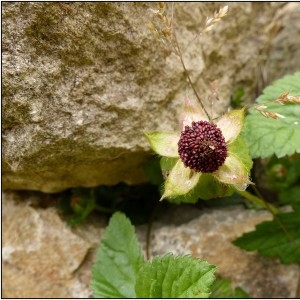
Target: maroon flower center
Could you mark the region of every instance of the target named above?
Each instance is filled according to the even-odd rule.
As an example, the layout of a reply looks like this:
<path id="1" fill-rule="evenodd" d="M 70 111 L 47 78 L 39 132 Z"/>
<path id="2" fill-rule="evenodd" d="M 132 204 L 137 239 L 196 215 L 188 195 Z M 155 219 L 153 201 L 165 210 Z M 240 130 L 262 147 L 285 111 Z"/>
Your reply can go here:
<path id="1" fill-rule="evenodd" d="M 179 155 L 185 166 L 197 172 L 210 173 L 215 172 L 219 167 L 223 165 L 227 156 L 227 147 L 221 131 L 215 124 L 204 121 L 199 121 L 197 122 L 192 122 L 192 126 L 186 126 L 180 137 L 178 144 L 178 149 Z"/>

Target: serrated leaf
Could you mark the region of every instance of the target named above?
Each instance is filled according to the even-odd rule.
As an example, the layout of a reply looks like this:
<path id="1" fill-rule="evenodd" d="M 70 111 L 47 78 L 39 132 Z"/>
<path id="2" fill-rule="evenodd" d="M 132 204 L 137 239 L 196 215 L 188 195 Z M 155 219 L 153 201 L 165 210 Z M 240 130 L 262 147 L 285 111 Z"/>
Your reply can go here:
<path id="1" fill-rule="evenodd" d="M 167 254 L 162 257 L 156 257 L 150 262 L 146 262 L 139 271 L 136 284 L 136 293 L 138 298 L 207 298 L 210 294 L 210 288 L 215 278 L 214 274 L 215 270 L 215 266 L 199 259 L 193 258 L 189 255 L 176 257 L 171 254 Z"/>
<path id="2" fill-rule="evenodd" d="M 237 246 L 248 251 L 257 251 L 262 255 L 270 257 L 278 257 L 282 263 L 286 264 L 293 263 L 300 263 L 300 211 L 277 214 L 278 221 L 275 220 L 271 221 L 267 221 L 257 225 L 255 231 L 249 232 L 232 242 Z M 283 231 L 282 225 L 285 229 Z"/>
<path id="3" fill-rule="evenodd" d="M 137 272 L 143 262 L 143 258 L 141 253 L 139 244 L 132 225 L 129 220 L 124 214 L 117 212 L 111 218 L 97 253 L 96 261 L 92 269 L 92 278 L 91 285 L 93 292 L 93 296 L 96 298 L 133 298 L 136 296 L 135 291 L 135 285 Z"/>
<path id="4" fill-rule="evenodd" d="M 300 72 L 293 75 L 289 75 L 277 80 L 271 85 L 264 89 L 263 94 L 257 99 L 257 103 L 263 105 L 267 105 L 267 111 L 278 113 L 284 116 L 284 118 L 275 119 L 263 117 L 256 109 L 250 109 L 250 113 L 247 117 L 246 115 L 244 129 L 242 134 L 250 150 L 250 155 L 254 158 L 261 157 L 263 158 L 272 156 L 274 154 L 278 157 L 282 157 L 286 155 L 291 155 L 300 152 L 300 104 L 288 104 L 282 105 L 278 103 L 272 102 L 279 97 L 282 93 L 287 92 L 292 96 L 300 95 Z"/>
<path id="5" fill-rule="evenodd" d="M 212 293 L 209 298 L 250 298 L 249 294 L 242 289 L 243 288 L 238 287 L 234 289 L 232 287 L 230 280 L 224 279 L 217 279 L 213 284 L 211 288 L 212 292 Z"/>

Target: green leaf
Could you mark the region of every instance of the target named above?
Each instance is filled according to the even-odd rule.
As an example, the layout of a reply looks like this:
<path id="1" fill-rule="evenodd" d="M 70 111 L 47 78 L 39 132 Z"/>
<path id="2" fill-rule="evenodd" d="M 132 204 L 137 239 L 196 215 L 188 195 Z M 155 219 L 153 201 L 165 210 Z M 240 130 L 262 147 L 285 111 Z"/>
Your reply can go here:
<path id="1" fill-rule="evenodd" d="M 92 269 L 92 278 L 91 285 L 93 292 L 93 296 L 96 298 L 131 298 L 136 297 L 134 286 L 135 286 L 137 272 L 143 262 L 143 259 L 138 241 L 134 231 L 134 228 L 124 214 L 117 212 L 111 218 L 97 253 L 96 261 Z"/>
<path id="2" fill-rule="evenodd" d="M 139 271 L 136 284 L 136 295 L 140 298 L 207 298 L 210 294 L 210 288 L 215 278 L 214 274 L 215 270 L 215 266 L 208 264 L 210 263 L 193 258 L 189 255 L 176 257 L 169 253 L 162 257 L 156 257 L 150 262 L 146 262 Z"/>
<path id="3" fill-rule="evenodd" d="M 296 212 L 282 213 L 276 215 L 277 220 L 267 221 L 257 225 L 255 231 L 247 233 L 235 240 L 233 243 L 237 246 L 248 251 L 257 251 L 262 255 L 270 257 L 278 257 L 282 263 L 286 264 L 293 263 L 300 263 L 300 211 L 294 211 Z M 281 228 L 284 227 L 286 231 Z"/>
<path id="4" fill-rule="evenodd" d="M 230 280 L 224 279 L 216 279 L 211 288 L 212 292 L 212 293 L 209 298 L 250 298 L 249 294 L 239 287 L 233 290 Z"/>
<path id="5" fill-rule="evenodd" d="M 257 100 L 258 104 L 267 106 L 267 111 L 275 112 L 284 116 L 284 118 L 273 119 L 264 117 L 256 109 L 250 109 L 250 114 L 245 119 L 245 125 L 242 134 L 250 150 L 250 154 L 252 158 L 262 157 L 263 158 L 272 156 L 274 154 L 278 157 L 282 157 L 286 155 L 290 155 L 300 152 L 300 105 L 291 103 L 283 105 L 271 101 L 276 100 L 283 92 L 289 92 L 291 96 L 300 95 L 300 72 L 293 75 L 289 75 L 277 80 L 271 85 L 264 89 L 263 93 Z"/>

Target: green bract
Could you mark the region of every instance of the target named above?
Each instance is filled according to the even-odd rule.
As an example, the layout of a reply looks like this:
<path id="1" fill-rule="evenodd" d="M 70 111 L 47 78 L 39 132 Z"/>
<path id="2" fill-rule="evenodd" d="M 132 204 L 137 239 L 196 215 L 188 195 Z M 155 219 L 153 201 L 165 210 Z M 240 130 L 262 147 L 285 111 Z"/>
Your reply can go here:
<path id="1" fill-rule="evenodd" d="M 180 136 L 180 132 L 175 133 L 165 132 L 157 132 L 147 133 L 146 136 L 152 149 L 158 154 L 166 158 L 172 159 L 172 167 L 168 169 L 168 175 L 165 182 L 165 189 L 161 199 L 188 195 L 196 191 L 198 196 L 201 197 L 201 188 L 205 189 L 207 186 L 211 186 L 208 194 L 204 192 L 204 199 L 216 197 L 233 192 L 235 189 L 244 191 L 250 182 L 249 175 L 252 164 L 246 144 L 238 137 L 242 129 L 244 120 L 244 109 L 239 110 L 234 110 L 227 113 L 217 120 L 216 125 L 221 131 L 227 146 L 227 156 L 225 162 L 215 171 L 211 173 L 205 173 L 197 172 L 185 166 L 179 156 L 178 149 L 178 143 Z M 192 122 L 204 121 L 209 122 L 198 102 L 194 100 L 187 99 L 180 117 L 181 125 L 181 129 L 184 130 L 185 126 L 191 126 Z M 201 180 L 204 176 L 206 180 Z"/>

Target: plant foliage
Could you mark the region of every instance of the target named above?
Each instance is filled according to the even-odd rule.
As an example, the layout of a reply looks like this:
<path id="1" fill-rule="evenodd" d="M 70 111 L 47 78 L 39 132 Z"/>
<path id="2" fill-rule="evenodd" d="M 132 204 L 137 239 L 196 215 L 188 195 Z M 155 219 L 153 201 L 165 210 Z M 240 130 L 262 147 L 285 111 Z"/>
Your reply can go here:
<path id="1" fill-rule="evenodd" d="M 300 105 L 293 103 L 287 103 L 283 105 L 273 101 L 285 92 L 289 92 L 292 97 L 300 94 L 300 72 L 293 75 L 289 75 L 277 80 L 271 85 L 264 89 L 262 95 L 255 101 L 260 105 L 266 105 L 268 111 L 274 112 L 284 116 L 285 117 L 276 119 L 263 117 L 258 111 L 252 108 L 249 115 L 245 119 L 245 124 L 243 132 L 243 136 L 249 147 L 251 158 L 264 158 L 272 156 L 274 153 L 278 158 L 300 152 Z"/>
<path id="2" fill-rule="evenodd" d="M 183 297 L 195 298 L 204 297 L 208 297 L 210 293 L 210 287 L 214 280 L 215 267 L 204 261 L 187 256 L 178 256 L 174 257 L 171 253 L 161 257 L 156 257 L 150 262 L 145 262 L 142 256 L 137 238 L 134 232 L 134 228 L 124 214 L 117 212 L 111 218 L 103 239 L 100 244 L 95 264 L 92 269 L 92 278 L 91 285 L 94 297 L 99 298 L 126 298 L 145 297 L 149 298 L 166 297 L 172 297 L 176 298 Z"/>
<path id="3" fill-rule="evenodd" d="M 249 294 L 242 289 L 243 288 L 238 287 L 234 289 L 232 287 L 230 280 L 226 279 L 217 279 L 213 284 L 211 288 L 212 292 L 209 298 L 250 298 Z"/>
<path id="4" fill-rule="evenodd" d="M 124 214 L 117 212 L 111 218 L 103 239 L 100 244 L 95 264 L 92 269 L 92 280 L 91 285 L 95 298 L 131 298 L 136 297 L 134 287 L 135 285 L 137 272 L 143 262 L 143 258 L 140 250 L 140 246 L 134 232 L 134 228 Z"/>
<path id="5" fill-rule="evenodd" d="M 233 243 L 237 246 L 248 251 L 257 251 L 262 255 L 270 257 L 278 257 L 282 263 L 286 264 L 293 263 L 300 263 L 300 210 L 296 208 L 293 212 L 277 214 L 275 220 L 271 221 L 267 221 L 257 225 L 254 231 L 246 233 L 234 241 Z"/>
<path id="6" fill-rule="evenodd" d="M 210 294 L 210 287 L 214 280 L 215 267 L 204 261 L 187 256 L 178 256 L 176 257 L 169 253 L 162 257 L 156 257 L 150 262 L 146 262 L 142 267 L 139 272 L 137 280 L 136 289 L 137 297 L 144 298 L 207 298 Z"/>

